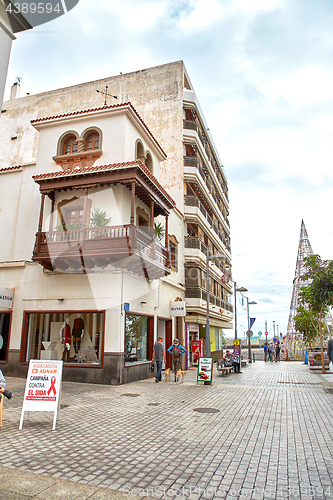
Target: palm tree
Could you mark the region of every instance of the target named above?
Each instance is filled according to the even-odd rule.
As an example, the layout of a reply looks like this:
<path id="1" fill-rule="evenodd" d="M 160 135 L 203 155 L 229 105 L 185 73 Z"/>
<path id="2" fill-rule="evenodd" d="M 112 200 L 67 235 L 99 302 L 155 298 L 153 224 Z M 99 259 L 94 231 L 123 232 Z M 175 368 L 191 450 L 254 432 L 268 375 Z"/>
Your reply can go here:
<path id="1" fill-rule="evenodd" d="M 93 210 L 90 220 L 90 227 L 103 227 L 108 225 L 112 218 L 113 217 L 107 218 L 106 215 L 106 211 L 102 211 L 99 207 Z"/>
<path id="2" fill-rule="evenodd" d="M 154 238 L 158 240 L 159 241 L 161 241 L 165 233 L 165 229 L 161 223 L 156 223 L 154 222 L 153 230 Z"/>

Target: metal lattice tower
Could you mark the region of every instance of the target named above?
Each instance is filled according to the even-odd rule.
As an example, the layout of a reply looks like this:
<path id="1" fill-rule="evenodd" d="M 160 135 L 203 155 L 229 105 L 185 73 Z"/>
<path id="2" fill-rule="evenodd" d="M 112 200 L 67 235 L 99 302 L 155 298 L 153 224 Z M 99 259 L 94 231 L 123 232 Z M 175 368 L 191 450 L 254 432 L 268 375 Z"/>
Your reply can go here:
<path id="1" fill-rule="evenodd" d="M 292 334 L 296 333 L 295 331 L 294 316 L 296 315 L 298 306 L 299 298 L 299 293 L 300 287 L 308 285 L 305 281 L 300 282 L 299 278 L 304 272 L 304 266 L 303 262 L 305 258 L 313 254 L 304 222 L 302 219 L 301 227 L 297 259 L 295 272 L 295 276 L 293 282 L 293 287 L 289 318 L 288 320 L 287 333 Z"/>

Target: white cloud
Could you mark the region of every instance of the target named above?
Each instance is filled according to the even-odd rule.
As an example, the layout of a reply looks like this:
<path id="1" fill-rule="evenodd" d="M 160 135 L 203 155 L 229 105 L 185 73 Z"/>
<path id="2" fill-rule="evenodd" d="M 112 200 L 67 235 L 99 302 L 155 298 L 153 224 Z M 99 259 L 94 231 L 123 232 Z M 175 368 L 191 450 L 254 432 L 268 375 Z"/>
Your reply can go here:
<path id="1" fill-rule="evenodd" d="M 261 79 L 256 78 L 257 85 L 261 92 L 273 100 L 284 100 L 296 106 L 307 105 L 310 103 L 321 103 L 332 99 L 333 77 L 333 71 L 318 66 L 312 65 L 304 67 L 293 73 L 284 74 L 280 76 L 274 75 L 270 76 L 266 74 L 266 79 L 263 74 Z"/>
<path id="2" fill-rule="evenodd" d="M 250 311 L 257 319 L 253 330 L 264 330 L 264 319 L 271 325 L 274 319 L 284 330 L 288 321 L 292 282 L 295 267 L 301 219 L 304 219 L 313 249 L 324 258 L 332 258 L 333 234 L 329 221 L 333 191 L 332 180 L 333 164 L 332 98 L 333 74 L 331 70 L 333 5 L 330 1 L 274 0 L 124 0 L 103 0 L 96 2 L 82 0 L 70 13 L 29 33 L 19 33 L 13 45 L 9 75 L 9 87 L 17 75 L 23 76 L 22 91 L 34 93 L 104 77 L 137 70 L 180 59 L 184 60 L 229 180 L 231 237 L 233 256 L 233 275 L 239 285 L 249 289 L 248 296 L 259 303 Z"/>
<path id="3" fill-rule="evenodd" d="M 256 13 L 256 12 L 273 10 L 279 8 L 284 7 L 285 3 L 285 0 L 235 0 L 235 5 L 234 3 L 235 8 L 249 13 Z"/>
<path id="4" fill-rule="evenodd" d="M 206 27 L 215 22 L 222 16 L 224 11 L 221 4 L 218 0 L 194 0 L 190 1 L 191 11 L 186 13 L 180 20 L 178 24 L 179 29 L 183 30 L 184 33 L 192 32 L 199 28 Z"/>

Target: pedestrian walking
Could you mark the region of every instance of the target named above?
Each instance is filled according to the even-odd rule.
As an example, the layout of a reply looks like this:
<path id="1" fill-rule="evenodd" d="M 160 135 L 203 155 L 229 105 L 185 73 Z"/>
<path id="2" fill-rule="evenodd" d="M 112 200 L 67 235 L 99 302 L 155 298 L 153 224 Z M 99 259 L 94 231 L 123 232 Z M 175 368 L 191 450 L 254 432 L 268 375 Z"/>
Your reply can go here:
<path id="1" fill-rule="evenodd" d="M 267 362 L 268 350 L 268 348 L 267 341 L 264 345 L 264 361 Z"/>
<path id="2" fill-rule="evenodd" d="M 186 352 L 186 349 L 179 344 L 179 340 L 178 339 L 174 339 L 172 345 L 168 348 L 168 352 L 172 355 L 172 369 L 174 373 L 175 381 L 176 382 L 177 373 L 180 369 L 180 367 L 181 355 Z"/>
<path id="3" fill-rule="evenodd" d="M 273 362 L 275 358 L 275 347 L 273 343 L 274 342 L 271 342 L 268 347 L 268 361 L 269 361 Z"/>
<path id="4" fill-rule="evenodd" d="M 330 339 L 328 341 L 327 352 L 329 360 L 333 363 L 333 334 Z"/>
<path id="5" fill-rule="evenodd" d="M 275 349 L 275 359 L 276 363 L 278 361 L 280 361 L 280 346 L 278 342 Z"/>
<path id="6" fill-rule="evenodd" d="M 159 337 L 153 348 L 152 363 L 155 359 L 157 371 L 155 380 L 158 384 L 162 379 L 162 369 L 163 359 L 166 364 L 166 358 L 165 349 L 163 343 L 163 338 Z"/>

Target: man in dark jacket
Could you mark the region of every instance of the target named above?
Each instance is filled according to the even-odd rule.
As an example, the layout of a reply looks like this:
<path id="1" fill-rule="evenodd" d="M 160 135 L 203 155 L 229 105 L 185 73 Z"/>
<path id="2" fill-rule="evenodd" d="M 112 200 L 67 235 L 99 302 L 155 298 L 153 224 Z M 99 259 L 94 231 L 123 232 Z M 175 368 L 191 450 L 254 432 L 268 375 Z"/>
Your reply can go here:
<path id="1" fill-rule="evenodd" d="M 156 382 L 160 382 L 162 378 L 161 379 L 161 375 L 163 360 L 163 358 L 165 363 L 166 363 L 166 358 L 164 345 L 162 344 L 163 338 L 159 337 L 157 342 L 155 342 L 153 349 L 153 351 L 152 362 L 156 361 L 157 371 L 156 377 L 155 380 Z"/>

